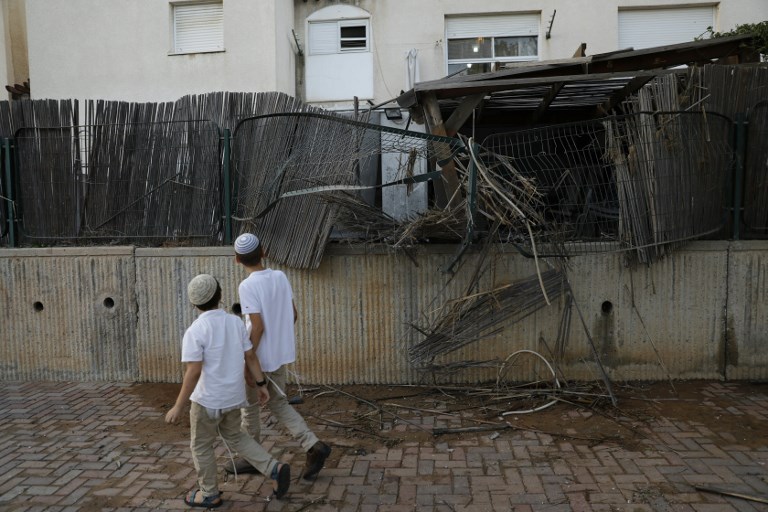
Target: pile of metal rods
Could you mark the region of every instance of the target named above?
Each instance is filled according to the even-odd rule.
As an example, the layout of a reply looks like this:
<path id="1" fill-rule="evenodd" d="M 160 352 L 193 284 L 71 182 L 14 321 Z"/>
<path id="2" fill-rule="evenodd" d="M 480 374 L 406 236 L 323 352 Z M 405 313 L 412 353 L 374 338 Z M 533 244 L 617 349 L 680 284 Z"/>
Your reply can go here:
<path id="1" fill-rule="evenodd" d="M 455 299 L 444 304 L 432 326 L 425 328 L 412 326 L 425 335 L 425 339 L 409 348 L 409 359 L 413 365 L 431 364 L 436 357 L 452 352 L 462 347 L 499 331 L 503 323 L 520 321 L 547 305 L 547 301 L 541 290 L 539 276 L 534 275 L 525 279 L 487 291 Z M 562 294 L 564 278 L 559 270 L 546 270 L 540 277 L 549 298 L 553 299 Z"/>

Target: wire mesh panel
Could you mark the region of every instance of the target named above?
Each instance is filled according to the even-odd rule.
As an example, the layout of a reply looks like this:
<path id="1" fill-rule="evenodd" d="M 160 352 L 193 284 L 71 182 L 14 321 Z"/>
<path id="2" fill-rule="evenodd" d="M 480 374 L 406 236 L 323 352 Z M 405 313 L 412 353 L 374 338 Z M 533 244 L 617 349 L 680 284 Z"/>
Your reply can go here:
<path id="1" fill-rule="evenodd" d="M 402 176 L 406 177 L 415 171 L 408 164 L 417 157 L 426 158 L 428 151 L 424 141 L 441 141 L 450 148 L 458 141 L 352 121 L 322 114 L 299 113 L 262 116 L 244 120 L 235 130 L 232 152 L 235 191 L 234 216 L 236 233 L 252 229 L 263 239 L 272 259 L 296 268 L 316 268 L 319 264 L 340 204 L 348 211 L 359 207 L 361 215 L 369 219 L 372 212 L 353 192 L 358 189 L 358 162 L 387 153 L 396 152 L 413 155 L 414 159 L 403 159 Z M 387 223 L 386 215 L 378 214 L 378 220 Z"/>
<path id="2" fill-rule="evenodd" d="M 748 235 L 754 235 L 763 236 L 768 235 L 768 142 L 768 100 L 755 105 L 748 116 L 747 148 L 744 169 L 744 201 L 743 220 Z"/>
<path id="3" fill-rule="evenodd" d="M 534 228 L 531 233 L 509 232 L 508 238 L 530 253 L 566 255 L 613 251 L 630 251 L 639 262 L 650 262 L 663 255 L 669 245 L 714 233 L 722 228 L 726 219 L 726 185 L 732 169 L 733 152 L 729 143 L 730 124 L 726 118 L 710 114 L 676 112 L 631 115 L 489 136 L 483 143 L 486 164 L 504 175 L 514 174 L 536 189 Z"/>

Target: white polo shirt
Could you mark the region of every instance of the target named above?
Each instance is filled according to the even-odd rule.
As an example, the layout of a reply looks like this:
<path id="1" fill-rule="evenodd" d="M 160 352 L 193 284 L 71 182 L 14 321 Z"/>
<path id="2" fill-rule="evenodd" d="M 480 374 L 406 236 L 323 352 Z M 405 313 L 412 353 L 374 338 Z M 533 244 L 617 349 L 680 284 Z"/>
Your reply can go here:
<path id="1" fill-rule="evenodd" d="M 223 409 L 240 406 L 246 401 L 244 374 L 244 352 L 252 348 L 248 333 L 240 318 L 221 309 L 204 312 L 192 323 L 185 333 L 182 342 L 182 362 L 203 362 L 201 376 L 189 400 L 211 409 Z"/>
<path id="2" fill-rule="evenodd" d="M 264 327 L 264 332 L 256 350 L 263 371 L 272 373 L 284 365 L 294 362 L 296 358 L 292 288 L 283 271 L 268 269 L 264 270 L 252 272 L 239 286 L 239 296 L 242 312 L 245 316 L 247 329 L 249 333 L 252 327 L 249 314 L 256 313 L 260 314 Z"/>

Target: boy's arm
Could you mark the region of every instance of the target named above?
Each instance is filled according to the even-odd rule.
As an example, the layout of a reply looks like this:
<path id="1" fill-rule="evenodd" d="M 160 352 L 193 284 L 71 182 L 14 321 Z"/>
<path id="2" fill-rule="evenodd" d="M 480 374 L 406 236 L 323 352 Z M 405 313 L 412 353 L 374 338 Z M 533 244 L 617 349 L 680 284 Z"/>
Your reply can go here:
<path id="1" fill-rule="evenodd" d="M 251 348 L 244 353 L 246 365 L 248 372 L 255 381 L 256 382 L 266 382 L 266 377 L 261 368 L 260 363 L 253 348 Z M 269 393 L 266 384 L 261 386 L 255 386 L 259 395 L 259 401 L 261 405 L 265 405 L 269 400 Z"/>
<path id="2" fill-rule="evenodd" d="M 174 405 L 167 413 L 165 419 L 166 423 L 176 423 L 180 418 L 185 405 L 189 401 L 190 397 L 196 386 L 201 374 L 203 365 L 202 361 L 186 362 L 186 367 L 180 392 Z"/>

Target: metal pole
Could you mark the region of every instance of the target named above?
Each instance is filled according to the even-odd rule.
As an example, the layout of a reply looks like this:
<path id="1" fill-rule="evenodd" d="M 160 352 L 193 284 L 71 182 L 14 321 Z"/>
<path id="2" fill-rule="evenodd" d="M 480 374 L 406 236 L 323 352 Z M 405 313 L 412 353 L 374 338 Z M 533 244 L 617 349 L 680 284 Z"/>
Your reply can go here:
<path id="1" fill-rule="evenodd" d="M 230 155 L 231 133 L 229 129 L 224 129 L 223 165 L 224 185 L 224 206 L 225 216 L 224 231 L 225 229 L 224 237 L 226 245 L 231 245 L 232 241 L 232 227 L 231 204 L 231 187 L 230 164 Z"/>
<path id="2" fill-rule="evenodd" d="M 744 160 L 746 144 L 746 126 L 747 122 L 745 113 L 738 113 L 736 116 L 736 157 L 735 162 L 736 166 L 735 170 L 733 198 L 733 240 L 740 240 L 741 209 L 743 190 L 743 184 Z"/>
<path id="3" fill-rule="evenodd" d="M 3 141 L 4 159 L 3 166 L 5 171 L 6 195 L 6 205 L 7 211 L 6 220 L 8 224 L 9 247 L 16 247 L 15 222 L 14 209 L 14 199 L 12 178 L 10 150 L 11 146 L 10 139 L 4 137 Z"/>

